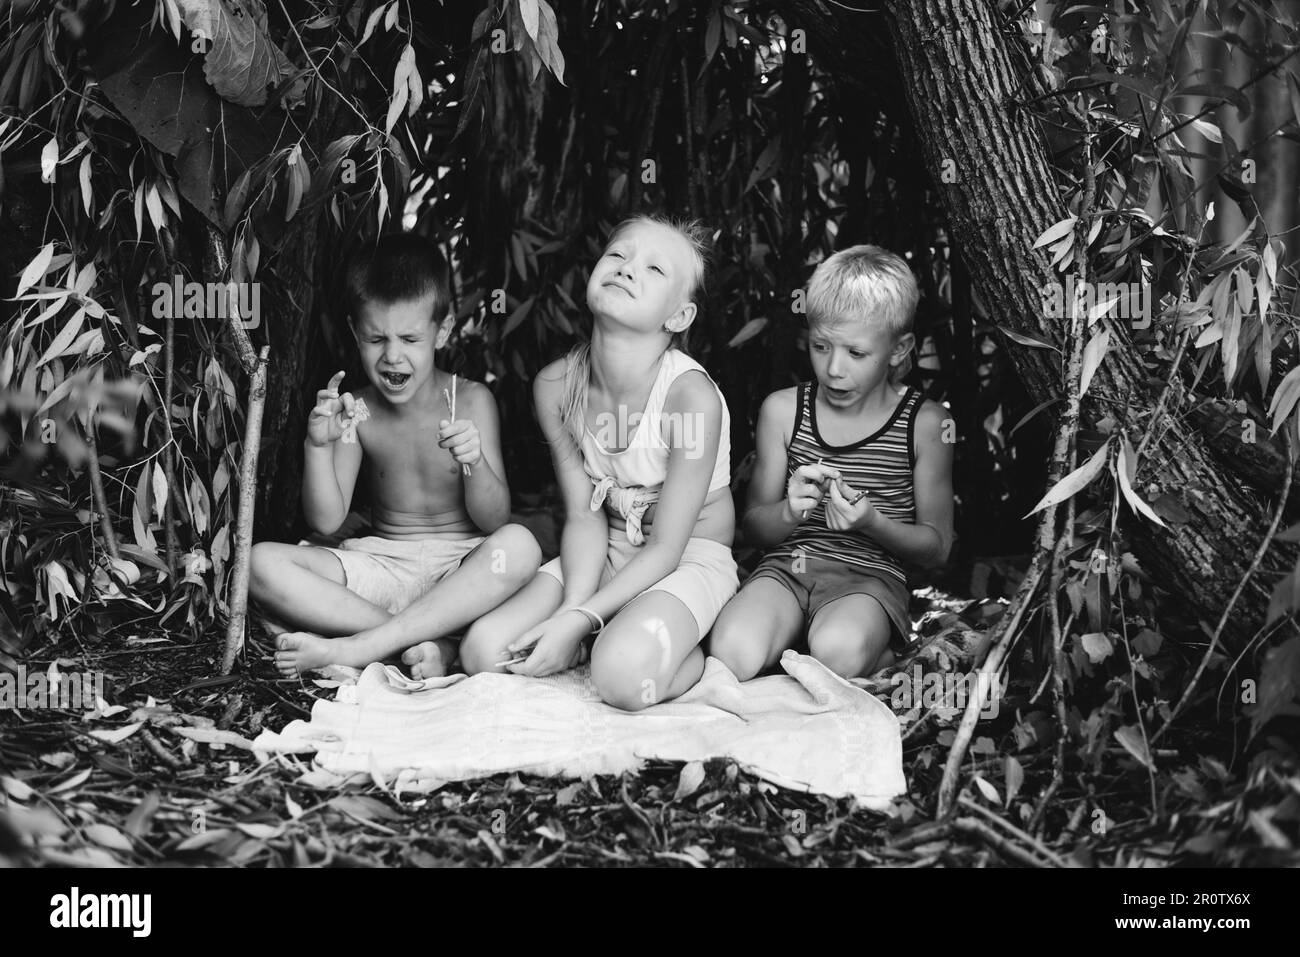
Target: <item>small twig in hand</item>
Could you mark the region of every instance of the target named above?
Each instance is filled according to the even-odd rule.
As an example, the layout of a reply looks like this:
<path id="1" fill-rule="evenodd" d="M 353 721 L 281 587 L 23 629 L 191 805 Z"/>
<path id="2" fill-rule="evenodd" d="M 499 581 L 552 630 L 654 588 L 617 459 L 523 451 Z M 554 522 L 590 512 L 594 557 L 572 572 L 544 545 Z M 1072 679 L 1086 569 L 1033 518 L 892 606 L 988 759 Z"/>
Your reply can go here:
<path id="1" fill-rule="evenodd" d="M 451 419 L 455 422 L 456 414 L 456 381 L 457 377 L 453 374 L 452 379 L 452 383 L 450 391 L 444 388 L 444 397 L 448 407 Z M 462 472 L 464 476 L 471 476 L 471 470 L 469 465 L 462 463 Z"/>

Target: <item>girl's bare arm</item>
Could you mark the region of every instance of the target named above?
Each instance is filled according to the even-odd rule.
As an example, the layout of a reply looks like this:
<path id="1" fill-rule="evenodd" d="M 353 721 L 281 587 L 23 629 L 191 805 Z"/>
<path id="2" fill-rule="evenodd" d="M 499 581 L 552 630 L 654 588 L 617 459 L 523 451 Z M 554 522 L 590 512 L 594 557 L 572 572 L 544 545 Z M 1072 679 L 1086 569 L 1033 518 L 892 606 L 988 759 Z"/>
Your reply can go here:
<path id="1" fill-rule="evenodd" d="M 582 603 L 607 621 L 631 600 L 676 569 L 697 522 L 706 499 L 720 440 L 722 417 L 722 402 L 707 377 L 693 370 L 682 375 L 673 383 L 665 402 L 665 417 L 670 433 L 666 438 L 670 448 L 667 476 L 660 494 L 651 533 L 646 543 L 608 584 Z M 699 417 L 691 421 L 698 426 L 690 430 L 683 425 L 687 416 Z"/>
<path id="2" fill-rule="evenodd" d="M 788 506 L 787 495 L 788 457 L 787 448 L 789 441 L 786 431 L 792 421 L 797 398 L 796 389 L 790 388 L 768 395 L 760 409 L 756 431 L 756 459 L 748 491 L 747 509 L 742 524 L 748 543 L 765 547 L 779 544 L 799 525 L 800 519 Z"/>
<path id="3" fill-rule="evenodd" d="M 593 511 L 590 507 L 592 484 L 582 465 L 582 455 L 562 421 L 561 408 L 565 360 L 561 359 L 549 365 L 540 372 L 534 382 L 534 399 L 539 421 L 550 448 L 565 507 L 565 517 L 561 537 L 561 567 L 564 577 L 565 605 L 580 604 L 596 590 L 605 561 L 608 548 L 608 520 L 603 510 Z"/>

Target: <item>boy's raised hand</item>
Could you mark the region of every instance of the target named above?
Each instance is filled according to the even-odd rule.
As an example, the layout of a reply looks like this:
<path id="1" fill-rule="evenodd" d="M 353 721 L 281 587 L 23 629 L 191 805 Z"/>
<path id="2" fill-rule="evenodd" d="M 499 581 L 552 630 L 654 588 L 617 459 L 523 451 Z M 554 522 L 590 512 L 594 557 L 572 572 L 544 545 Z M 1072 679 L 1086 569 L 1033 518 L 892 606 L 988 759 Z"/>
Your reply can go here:
<path id="1" fill-rule="evenodd" d="M 439 424 L 438 445 L 448 450 L 456 461 L 462 465 L 471 467 L 478 464 L 482 457 L 480 434 L 473 422 L 467 419 L 458 419 L 453 421 L 443 419 Z"/>
<path id="2" fill-rule="evenodd" d="M 307 429 L 309 442 L 318 447 L 326 447 L 341 438 L 355 413 L 357 403 L 351 393 L 344 393 L 340 396 L 338 389 L 345 375 L 344 371 L 339 371 L 330 380 L 325 389 L 318 391 L 316 398 L 316 404 L 309 416 Z"/>
<path id="3" fill-rule="evenodd" d="M 800 466 L 790 478 L 787 485 L 786 503 L 791 514 L 790 519 L 796 521 L 804 519 L 824 497 L 826 484 L 832 480 L 839 480 L 841 474 L 833 467 L 817 464 Z"/>
<path id="4" fill-rule="evenodd" d="M 874 522 L 876 511 L 865 491 L 856 491 L 843 482 L 842 478 L 836 477 L 830 484 L 827 506 L 825 512 L 826 524 L 828 528 L 841 531 L 866 529 Z"/>

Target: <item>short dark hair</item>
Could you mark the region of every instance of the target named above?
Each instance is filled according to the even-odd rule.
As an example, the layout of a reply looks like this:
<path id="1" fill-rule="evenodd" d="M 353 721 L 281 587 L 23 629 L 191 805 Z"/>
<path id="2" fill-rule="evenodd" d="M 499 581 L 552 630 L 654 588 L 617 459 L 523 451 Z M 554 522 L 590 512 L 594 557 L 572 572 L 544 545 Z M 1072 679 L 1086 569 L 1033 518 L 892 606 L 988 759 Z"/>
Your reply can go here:
<path id="1" fill-rule="evenodd" d="M 434 305 L 430 319 L 440 323 L 449 308 L 450 300 L 447 263 L 439 249 L 433 242 L 415 233 L 395 232 L 380 236 L 373 245 L 367 244 L 353 256 L 346 269 L 345 288 L 350 323 L 356 323 L 362 305 L 367 302 L 394 303 L 412 300 L 434 293 Z"/>

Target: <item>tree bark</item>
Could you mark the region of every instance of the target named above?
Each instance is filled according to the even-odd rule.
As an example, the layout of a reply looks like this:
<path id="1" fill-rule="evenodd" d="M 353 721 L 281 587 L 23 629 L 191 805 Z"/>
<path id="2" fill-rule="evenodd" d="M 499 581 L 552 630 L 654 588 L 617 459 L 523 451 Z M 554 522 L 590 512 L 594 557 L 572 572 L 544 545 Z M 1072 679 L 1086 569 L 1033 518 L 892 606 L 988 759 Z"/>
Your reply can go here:
<path id="1" fill-rule="evenodd" d="M 1069 319 L 1049 320 L 1043 315 L 1041 289 L 1061 279 L 1033 244 L 1044 229 L 1066 217 L 1040 129 L 1013 101 L 1025 95 L 1025 84 L 1013 68 L 1006 40 L 993 19 L 993 7 L 984 0 L 886 0 L 887 19 L 907 101 L 931 177 L 943 196 L 953 232 L 982 302 L 1003 327 L 1060 344 L 1067 337 Z M 1174 497 L 1190 518 L 1165 530 L 1142 518 L 1130 521 L 1134 553 L 1157 584 L 1184 599 L 1197 618 L 1212 624 L 1246 569 L 1248 553 L 1264 536 L 1268 520 L 1262 505 L 1216 467 L 1201 438 L 1183 419 L 1183 409 L 1171 408 L 1164 421 L 1152 424 L 1143 417 L 1154 405 L 1145 370 L 1125 328 L 1107 316 L 1112 345 L 1084 400 L 1084 422 L 1093 423 L 1109 413 L 1137 441 L 1149 426 L 1157 430 L 1146 459 L 1139 464 L 1135 487 L 1149 502 L 1163 495 Z M 1012 359 L 1029 393 L 1039 402 L 1060 394 L 1063 375 L 1051 351 L 1011 345 Z M 1279 549 L 1271 554 L 1271 568 L 1253 578 L 1241 600 L 1241 612 L 1229 626 L 1229 645 L 1240 646 L 1262 621 L 1269 599 L 1268 570 L 1280 571 L 1294 556 Z M 939 174 L 946 160 L 954 161 L 958 181 L 944 184 Z M 835 17 L 853 17 L 836 9 Z"/>

